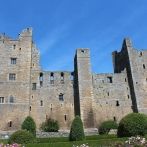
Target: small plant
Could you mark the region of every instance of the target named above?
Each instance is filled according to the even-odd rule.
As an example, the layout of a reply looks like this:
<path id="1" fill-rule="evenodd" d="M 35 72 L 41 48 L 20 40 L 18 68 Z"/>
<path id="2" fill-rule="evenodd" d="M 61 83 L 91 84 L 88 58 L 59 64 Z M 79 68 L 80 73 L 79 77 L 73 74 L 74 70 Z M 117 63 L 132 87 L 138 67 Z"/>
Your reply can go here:
<path id="1" fill-rule="evenodd" d="M 29 116 L 27 117 L 26 118 L 22 124 L 21 128 L 28 131 L 34 135 L 35 137 L 36 135 L 36 126 L 35 122 L 32 117 Z"/>
<path id="2" fill-rule="evenodd" d="M 51 119 L 47 119 L 46 121 L 41 124 L 41 129 L 46 132 L 58 132 L 59 128 L 59 126 L 58 121 Z"/>
<path id="3" fill-rule="evenodd" d="M 117 129 L 118 127 L 118 125 L 115 121 L 111 120 L 107 120 L 109 121 L 105 121 L 100 125 L 99 130 L 99 134 L 108 134 L 111 129 Z"/>
<path id="4" fill-rule="evenodd" d="M 34 135 L 26 130 L 20 130 L 15 132 L 10 136 L 8 143 L 9 142 L 10 143 L 14 143 L 23 144 L 30 143 L 34 142 Z"/>
<path id="5" fill-rule="evenodd" d="M 147 142 L 146 139 L 140 136 L 135 136 L 137 137 L 133 137 L 127 138 L 129 139 L 124 142 L 117 143 L 110 145 L 113 147 L 146 147 L 147 146 Z"/>
<path id="6" fill-rule="evenodd" d="M 74 145 L 71 147 L 89 147 L 88 143 L 84 144 L 83 144 L 76 146 L 78 145 Z"/>
<path id="7" fill-rule="evenodd" d="M 119 124 L 118 131 L 117 133 L 118 137 L 128 137 L 140 135 L 143 136 L 147 133 L 147 116 L 144 114 L 136 113 L 132 113 L 130 114 L 129 114 L 123 118 L 122 119 Z"/>
<path id="8" fill-rule="evenodd" d="M 69 136 L 69 140 L 72 141 L 76 141 L 83 140 L 85 137 L 84 133 L 83 124 L 81 118 L 78 116 L 76 116 L 72 123 Z"/>

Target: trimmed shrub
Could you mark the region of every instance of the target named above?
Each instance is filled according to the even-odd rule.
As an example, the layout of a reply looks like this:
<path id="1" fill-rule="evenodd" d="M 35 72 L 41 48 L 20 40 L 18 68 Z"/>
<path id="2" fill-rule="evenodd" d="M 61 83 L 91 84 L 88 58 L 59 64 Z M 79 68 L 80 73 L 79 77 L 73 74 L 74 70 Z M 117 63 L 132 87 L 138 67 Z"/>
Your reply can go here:
<path id="1" fill-rule="evenodd" d="M 24 130 L 26 130 L 33 134 L 35 137 L 36 135 L 36 126 L 35 122 L 32 117 L 29 116 L 27 117 L 26 118 L 22 124 L 21 128 Z"/>
<path id="2" fill-rule="evenodd" d="M 58 132 L 59 128 L 59 126 L 58 121 L 51 119 L 47 119 L 46 121 L 41 124 L 41 129 L 46 132 Z"/>
<path id="3" fill-rule="evenodd" d="M 10 137 L 8 142 L 11 143 L 15 143 L 22 144 L 31 143 L 35 141 L 34 136 L 34 135 L 26 130 L 21 130 L 14 132 Z"/>
<path id="4" fill-rule="evenodd" d="M 83 124 L 81 118 L 78 116 L 76 116 L 72 123 L 69 136 L 69 140 L 72 141 L 77 141 L 85 139 L 84 131 L 83 126 Z"/>
<path id="5" fill-rule="evenodd" d="M 109 121 L 105 121 L 102 123 L 101 124 L 99 128 L 99 134 L 108 134 L 111 129 L 117 129 L 118 127 L 118 125 L 115 121 L 111 120 L 107 120 Z"/>
<path id="6" fill-rule="evenodd" d="M 139 135 L 143 135 L 142 136 L 146 134 L 147 132 L 147 116 L 144 114 L 136 113 L 132 113 L 127 115 L 123 118 L 122 119 L 119 124 L 118 131 L 117 133 L 118 137 L 127 137 Z"/>

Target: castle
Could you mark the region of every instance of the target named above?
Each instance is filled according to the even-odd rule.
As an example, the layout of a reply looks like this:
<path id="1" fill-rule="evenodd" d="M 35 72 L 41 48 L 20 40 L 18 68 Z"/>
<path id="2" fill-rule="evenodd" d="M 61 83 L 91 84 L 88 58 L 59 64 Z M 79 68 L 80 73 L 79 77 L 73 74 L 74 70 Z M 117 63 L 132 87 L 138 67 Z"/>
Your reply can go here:
<path id="1" fill-rule="evenodd" d="M 15 130 L 20 128 L 23 121 L 29 115 L 33 117 L 39 129 L 41 123 L 45 121 L 48 118 L 52 118 L 59 121 L 60 128 L 68 130 L 75 115 L 80 115 L 85 128 L 93 128 L 98 126 L 102 121 L 112 119 L 110 120 L 118 121 L 125 115 L 134 111 L 135 112 L 147 113 L 147 72 L 146 68 L 147 58 L 147 51 L 141 51 L 134 49 L 129 39 L 124 39 L 121 51 L 120 52 L 114 51 L 112 54 L 113 57 L 114 73 L 99 74 L 95 74 L 91 72 L 90 50 L 81 48 L 76 50 L 76 54 L 74 60 L 74 71 L 72 72 L 60 71 L 62 72 L 44 71 L 42 70 L 39 64 L 39 52 L 32 40 L 32 28 L 27 28 L 20 33 L 18 39 L 14 40 L 8 37 L 4 34 L 0 36 L 0 106 L 0 130 L 6 131 L 7 130 Z"/>

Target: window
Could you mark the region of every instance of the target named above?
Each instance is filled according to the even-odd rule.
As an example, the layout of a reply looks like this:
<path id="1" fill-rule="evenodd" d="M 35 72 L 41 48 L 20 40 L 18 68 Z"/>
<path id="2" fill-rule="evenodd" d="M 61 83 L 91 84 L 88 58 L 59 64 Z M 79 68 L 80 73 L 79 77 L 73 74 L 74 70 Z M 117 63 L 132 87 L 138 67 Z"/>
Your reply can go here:
<path id="1" fill-rule="evenodd" d="M 143 69 L 145 69 L 145 64 L 143 64 Z"/>
<path id="2" fill-rule="evenodd" d="M 31 105 L 30 107 L 30 112 L 31 110 Z"/>
<path id="3" fill-rule="evenodd" d="M 14 97 L 12 96 L 10 96 L 9 102 L 12 103 L 14 103 Z"/>
<path id="4" fill-rule="evenodd" d="M 61 72 L 61 84 L 64 84 L 64 74 L 65 73 Z"/>
<path id="5" fill-rule="evenodd" d="M 16 64 L 16 62 L 17 58 L 11 58 L 11 64 Z"/>
<path id="6" fill-rule="evenodd" d="M 125 82 L 127 82 L 127 79 L 125 77 Z"/>
<path id="7" fill-rule="evenodd" d="M 36 83 L 32 83 L 32 90 L 36 90 Z"/>
<path id="8" fill-rule="evenodd" d="M 73 81 L 74 77 L 74 73 L 72 71 L 70 75 L 70 80 Z"/>
<path id="9" fill-rule="evenodd" d="M 109 97 L 109 92 L 107 94 Z"/>
<path id="10" fill-rule="evenodd" d="M 81 50 L 82 53 L 85 53 L 85 50 Z"/>
<path id="11" fill-rule="evenodd" d="M 64 119 L 66 122 L 67 118 L 67 115 L 64 115 Z"/>
<path id="12" fill-rule="evenodd" d="M 0 103 L 4 103 L 4 97 L 0 97 Z"/>
<path id="13" fill-rule="evenodd" d="M 40 87 L 44 86 L 43 85 L 43 73 L 40 73 L 40 78 L 39 76 L 40 83 Z"/>
<path id="14" fill-rule="evenodd" d="M 40 104 L 40 106 L 43 106 L 43 101 L 41 99 Z"/>
<path id="15" fill-rule="evenodd" d="M 54 73 L 51 72 L 50 77 L 50 84 L 54 84 Z"/>
<path id="16" fill-rule="evenodd" d="M 129 95 L 127 95 L 128 99 L 130 98 Z"/>
<path id="17" fill-rule="evenodd" d="M 13 49 L 17 48 L 16 47 L 15 43 L 13 46 Z"/>
<path id="18" fill-rule="evenodd" d="M 51 106 L 50 110 L 52 111 L 52 103 Z"/>
<path id="19" fill-rule="evenodd" d="M 63 94 L 61 92 L 59 96 L 59 101 L 64 101 Z"/>
<path id="20" fill-rule="evenodd" d="M 112 77 L 107 77 L 108 83 L 112 83 Z"/>
<path id="21" fill-rule="evenodd" d="M 12 121 L 9 121 L 8 125 L 9 123 L 9 127 L 12 127 Z"/>
<path id="22" fill-rule="evenodd" d="M 116 117 L 114 115 L 113 120 L 116 121 Z"/>
<path id="23" fill-rule="evenodd" d="M 116 102 L 116 106 L 120 106 L 118 99 Z"/>
<path id="24" fill-rule="evenodd" d="M 16 74 L 14 73 L 10 73 L 9 76 L 9 80 L 16 80 Z"/>
<path id="25" fill-rule="evenodd" d="M 139 57 L 141 57 L 142 56 L 142 52 L 139 52 Z"/>

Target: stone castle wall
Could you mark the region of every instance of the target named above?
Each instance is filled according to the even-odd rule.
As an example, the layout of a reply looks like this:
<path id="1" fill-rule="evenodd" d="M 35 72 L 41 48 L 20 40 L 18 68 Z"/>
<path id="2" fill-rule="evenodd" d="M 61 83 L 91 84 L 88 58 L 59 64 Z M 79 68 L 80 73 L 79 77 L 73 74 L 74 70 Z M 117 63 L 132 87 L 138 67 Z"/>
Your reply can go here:
<path id="1" fill-rule="evenodd" d="M 118 121 L 125 115 L 134 111 L 147 113 L 147 103 L 146 99 L 147 93 L 147 64 L 147 51 L 139 51 L 133 48 L 129 39 L 125 39 L 122 48 L 120 52 L 113 52 L 113 57 L 114 73 L 99 74 L 95 74 L 91 72 L 90 49 L 77 49 L 74 61 L 74 72 L 60 71 L 43 71 L 40 66 L 39 61 L 40 60 L 39 51 L 36 46 L 32 41 L 32 31 L 29 27 L 21 32 L 17 40 L 13 40 L 5 35 L 0 35 L 0 63 L 1 61 L 0 70 L 0 113 L 1 117 L 0 124 L 0 130 L 14 130 L 19 129 L 25 117 L 29 115 L 33 117 L 37 125 L 38 130 L 40 128 L 40 124 L 49 118 L 52 118 L 58 120 L 61 129 L 69 129 L 72 121 L 75 115 L 80 115 L 84 124 L 84 128 L 89 128 L 98 127 L 102 121 L 111 119 L 117 121 Z"/>

